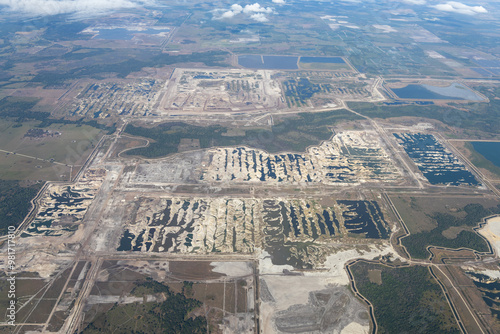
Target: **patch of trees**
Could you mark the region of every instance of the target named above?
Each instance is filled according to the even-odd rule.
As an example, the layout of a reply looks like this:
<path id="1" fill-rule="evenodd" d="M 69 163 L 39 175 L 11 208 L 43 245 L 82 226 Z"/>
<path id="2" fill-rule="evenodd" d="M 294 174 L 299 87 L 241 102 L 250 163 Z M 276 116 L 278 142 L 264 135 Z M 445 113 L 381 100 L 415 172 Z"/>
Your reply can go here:
<path id="1" fill-rule="evenodd" d="M 179 55 L 158 54 L 148 59 L 144 59 L 140 60 L 132 58 L 121 62 L 115 63 L 96 64 L 96 65 L 81 67 L 63 71 L 40 71 L 32 80 L 32 82 L 38 82 L 50 86 L 63 84 L 66 80 L 72 80 L 85 77 L 101 78 L 103 73 L 116 73 L 119 78 L 124 78 L 131 73 L 139 71 L 144 67 L 160 67 L 180 63 L 202 63 L 210 67 L 218 66 L 219 67 L 227 67 L 225 60 L 228 52 L 220 51 L 210 51 L 206 52 L 196 52 L 191 54 Z"/>
<path id="2" fill-rule="evenodd" d="M 29 212 L 31 208 L 31 201 L 36 195 L 43 185 L 43 182 L 25 186 L 22 185 L 21 181 L 0 180 L 0 235 L 6 235 L 9 226 L 18 226 Z"/>
<path id="3" fill-rule="evenodd" d="M 53 124 L 65 124 L 63 125 L 75 124 L 79 126 L 86 125 L 105 131 L 109 134 L 115 133 L 116 129 L 115 124 L 109 125 L 99 123 L 95 120 L 85 121 L 83 118 L 78 120 L 56 119 L 50 117 L 50 112 L 33 111 L 34 106 L 40 101 L 36 98 L 16 97 L 6 97 L 0 100 L 0 118 L 14 119 L 19 124 L 23 122 L 36 120 L 41 122 L 36 126 L 39 128 L 45 128 L 50 126 Z M 22 126 L 20 125 L 14 125 L 17 127 Z"/>
<path id="4" fill-rule="evenodd" d="M 238 136 L 230 136 L 224 135 L 229 129 L 221 126 L 197 126 L 180 122 L 164 123 L 152 128 L 138 127 L 130 124 L 126 127 L 125 132 L 132 135 L 153 139 L 148 147 L 127 151 L 127 155 L 139 155 L 148 158 L 156 158 L 166 156 L 173 153 L 177 153 L 181 138 L 199 139 L 201 148 L 207 148 L 217 146 L 227 146 L 244 145 L 255 148 L 263 149 L 271 153 L 294 151 L 303 153 L 308 146 L 320 144 L 324 140 L 329 139 L 333 134 L 330 127 L 340 121 L 359 119 L 360 117 L 344 110 L 336 110 L 319 113 L 301 113 L 295 117 L 289 117 L 276 122 L 271 128 L 260 128 L 246 129 L 244 135 Z"/>
<path id="5" fill-rule="evenodd" d="M 469 248 L 481 252 L 487 252 L 489 249 L 486 241 L 474 232 L 465 230 L 460 232 L 455 239 L 449 239 L 443 236 L 442 232 L 449 228 L 454 226 L 459 227 L 475 227 L 483 218 L 491 215 L 500 213 L 500 205 L 496 207 L 486 209 L 481 204 L 467 204 L 461 211 L 466 213 L 465 217 L 459 218 L 447 213 L 436 213 L 430 217 L 437 223 L 437 227 L 430 231 L 426 231 L 412 234 L 402 240 L 403 244 L 412 257 L 419 258 L 427 258 L 430 254 L 425 248 L 430 245 L 455 249 L 460 248 Z"/>
<path id="6" fill-rule="evenodd" d="M 184 294 L 171 292 L 169 287 L 159 282 L 153 280 L 149 278 L 142 282 L 137 282 L 132 292 L 134 295 L 143 295 L 161 293 L 166 296 L 166 300 L 161 303 L 128 304 L 124 305 L 115 304 L 109 311 L 100 315 L 91 323 L 86 328 L 82 333 L 112 333 L 112 332 L 125 334 L 140 333 L 198 334 L 207 333 L 207 319 L 202 316 L 193 316 L 189 314 L 203 304 L 199 301 L 192 298 L 187 298 Z M 132 313 L 134 319 L 129 319 Z"/>
<path id="7" fill-rule="evenodd" d="M 460 333 L 452 313 L 438 284 L 434 280 L 426 267 L 418 266 L 399 268 L 392 268 L 380 265 L 363 262 L 359 262 L 350 267 L 355 279 L 358 291 L 371 302 L 374 308 L 374 313 L 378 327 L 378 333 Z M 382 284 L 372 283 L 369 278 L 368 269 L 381 270 Z"/>

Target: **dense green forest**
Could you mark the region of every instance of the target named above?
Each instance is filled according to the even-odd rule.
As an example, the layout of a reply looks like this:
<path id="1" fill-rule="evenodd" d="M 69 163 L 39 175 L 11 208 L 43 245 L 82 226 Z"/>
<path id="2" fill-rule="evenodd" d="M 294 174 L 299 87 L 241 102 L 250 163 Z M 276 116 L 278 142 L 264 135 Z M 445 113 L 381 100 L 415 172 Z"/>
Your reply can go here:
<path id="1" fill-rule="evenodd" d="M 444 334 L 449 333 L 460 333 L 450 308 L 439 286 L 432 277 L 426 267 L 418 266 L 399 268 L 391 268 L 383 265 L 366 263 L 361 261 L 350 267 L 356 283 L 356 286 L 360 293 L 372 303 L 378 328 L 377 333 L 427 333 L 431 334 L 438 333 Z M 381 271 L 382 283 L 380 284 L 370 281 L 369 274 L 372 270 Z"/>
<path id="2" fill-rule="evenodd" d="M 29 185 L 25 185 L 20 181 L 12 181 L 0 180 L 0 235 L 6 235 L 9 226 L 18 226 L 29 212 L 31 208 L 31 201 L 36 195 L 43 185 L 43 183 L 37 183 Z"/>
<path id="3" fill-rule="evenodd" d="M 201 301 L 191 298 L 187 298 L 184 294 L 171 292 L 167 285 L 149 279 L 145 281 L 136 283 L 136 287 L 132 290 L 132 294 L 138 296 L 144 296 L 148 294 L 163 293 L 166 297 L 166 301 L 159 303 L 153 302 L 115 305 L 108 311 L 100 315 L 91 323 L 87 327 L 83 332 L 84 334 L 97 333 L 119 333 L 123 334 L 144 333 L 195 334 L 208 333 L 206 317 L 200 316 L 188 316 L 192 311 L 202 305 Z"/>
<path id="4" fill-rule="evenodd" d="M 201 149 L 216 146 L 226 146 L 245 145 L 250 147 L 263 149 L 271 153 L 286 151 L 304 152 L 308 146 L 320 144 L 322 140 L 327 140 L 333 135 L 331 127 L 340 121 L 359 119 L 359 117 L 345 110 L 337 110 L 318 113 L 301 113 L 294 117 L 289 117 L 275 123 L 270 129 L 246 129 L 243 136 L 225 135 L 229 128 L 220 126 L 197 126 L 179 122 L 162 124 L 151 128 L 139 127 L 129 124 L 124 131 L 129 134 L 149 138 L 153 140 L 148 147 L 131 150 L 126 153 L 130 155 L 138 155 L 150 158 L 155 158 L 178 152 L 178 146 L 182 138 L 199 139 Z"/>
<path id="5" fill-rule="evenodd" d="M 461 211 L 466 213 L 465 218 L 459 218 L 447 213 L 436 213 L 430 217 L 439 225 L 434 229 L 430 231 L 426 231 L 412 234 L 402 239 L 402 242 L 411 256 L 417 258 L 427 258 L 430 254 L 425 248 L 430 245 L 456 249 L 464 247 L 476 250 L 482 252 L 487 252 L 489 249 L 486 241 L 474 232 L 465 230 L 461 231 L 455 239 L 450 239 L 443 236 L 442 232 L 453 226 L 469 227 L 475 227 L 481 220 L 481 219 L 490 215 L 500 213 L 500 206 L 487 209 L 479 204 L 467 204 Z"/>

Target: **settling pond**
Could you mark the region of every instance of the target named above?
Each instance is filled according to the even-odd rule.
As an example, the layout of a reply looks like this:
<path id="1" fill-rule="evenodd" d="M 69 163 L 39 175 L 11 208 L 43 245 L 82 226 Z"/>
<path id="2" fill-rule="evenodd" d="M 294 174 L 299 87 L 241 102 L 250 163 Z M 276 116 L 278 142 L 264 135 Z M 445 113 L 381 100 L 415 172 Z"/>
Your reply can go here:
<path id="1" fill-rule="evenodd" d="M 423 84 L 411 84 L 402 88 L 392 88 L 391 90 L 395 93 L 398 98 L 405 99 L 418 99 L 441 100 L 459 100 L 482 101 L 483 98 L 467 87 L 458 83 L 453 83 L 446 87 L 440 87 Z"/>
<path id="2" fill-rule="evenodd" d="M 492 162 L 495 166 L 500 167 L 500 142 L 471 142 L 471 143 L 476 151 L 482 155 L 488 160 Z"/>
<path id="3" fill-rule="evenodd" d="M 335 64 L 345 64 L 345 60 L 340 57 L 310 57 L 288 56 L 274 56 L 252 55 L 240 55 L 238 58 L 238 64 L 246 68 L 257 69 L 274 69 L 295 70 L 299 68 L 297 63 L 312 63 Z"/>

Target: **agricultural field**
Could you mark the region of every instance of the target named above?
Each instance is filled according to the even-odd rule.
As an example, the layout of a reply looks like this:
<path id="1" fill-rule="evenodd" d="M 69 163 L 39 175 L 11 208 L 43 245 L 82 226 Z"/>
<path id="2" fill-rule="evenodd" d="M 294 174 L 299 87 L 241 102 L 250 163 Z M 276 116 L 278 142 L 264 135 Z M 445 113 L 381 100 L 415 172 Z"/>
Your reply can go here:
<path id="1" fill-rule="evenodd" d="M 70 180 L 72 169 L 77 172 L 85 159 L 94 148 L 103 134 L 101 130 L 87 125 L 61 124 L 52 124 L 48 126 L 38 127 L 40 122 L 32 121 L 19 123 L 14 121 L 0 120 L 1 129 L 0 134 L 0 178 L 5 179 L 24 180 L 59 180 L 66 181 Z"/>

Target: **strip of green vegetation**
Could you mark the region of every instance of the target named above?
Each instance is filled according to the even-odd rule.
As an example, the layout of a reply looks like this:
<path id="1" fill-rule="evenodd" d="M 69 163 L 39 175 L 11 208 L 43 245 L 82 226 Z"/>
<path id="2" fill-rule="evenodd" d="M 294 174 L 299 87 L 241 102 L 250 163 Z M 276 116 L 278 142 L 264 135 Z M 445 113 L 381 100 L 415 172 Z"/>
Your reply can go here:
<path id="1" fill-rule="evenodd" d="M 31 208 L 31 201 L 36 195 L 43 185 L 43 183 L 24 184 L 19 181 L 14 181 L 0 180 L 0 235 L 6 235 L 9 226 L 17 227 L 29 212 Z"/>
<path id="2" fill-rule="evenodd" d="M 439 286 L 432 277 L 427 268 L 419 266 L 400 268 L 392 268 L 377 264 L 372 264 L 364 262 L 359 262 L 350 267 L 355 280 L 358 291 L 372 303 L 378 328 L 377 333 L 443 333 L 460 333 L 452 312 Z M 381 270 L 382 284 L 370 281 L 369 270 Z"/>
<path id="3" fill-rule="evenodd" d="M 500 176 L 500 167 L 497 166 L 487 159 L 481 154 L 475 150 L 473 146 L 470 142 L 466 142 L 465 144 L 465 148 L 469 150 L 471 154 L 469 158 L 470 162 L 479 168 L 483 168 L 489 171 L 498 176 Z"/>
<path id="4" fill-rule="evenodd" d="M 486 241 L 474 232 L 465 230 L 460 232 L 455 239 L 450 239 L 443 236 L 442 232 L 453 226 L 462 227 L 467 227 L 471 228 L 476 226 L 481 220 L 481 219 L 490 215 L 500 213 L 500 206 L 486 209 L 480 204 L 468 204 L 460 211 L 465 213 L 465 218 L 459 218 L 447 213 L 436 213 L 430 217 L 436 222 L 438 226 L 432 230 L 418 233 L 412 234 L 402 240 L 402 242 L 411 256 L 415 258 L 425 258 L 430 255 L 426 249 L 429 245 L 454 249 L 461 248 L 469 248 L 481 252 L 487 252 L 489 249 Z"/>
<path id="5" fill-rule="evenodd" d="M 424 105 L 403 105 L 389 106 L 379 103 L 355 102 L 348 102 L 348 106 L 352 109 L 366 116 L 374 118 L 386 118 L 408 116 L 429 118 L 438 120 L 448 125 L 455 127 L 492 133 L 496 134 L 500 126 L 500 100 L 495 99 L 495 96 L 500 96 L 500 88 L 478 88 L 478 91 L 490 98 L 490 103 L 479 103 L 457 104 L 458 109 L 452 106 Z"/>
<path id="6" fill-rule="evenodd" d="M 126 127 L 125 132 L 132 135 L 153 139 L 148 147 L 127 151 L 127 155 L 138 155 L 148 158 L 156 158 L 166 156 L 173 153 L 177 153 L 180 140 L 184 138 L 200 140 L 200 148 L 207 148 L 217 146 L 228 146 L 245 145 L 251 147 L 263 149 L 271 153 L 286 151 L 304 152 L 309 145 L 318 145 L 321 141 L 329 139 L 332 135 L 331 126 L 341 121 L 360 119 L 360 117 L 344 110 L 337 110 L 320 113 L 301 113 L 296 116 L 283 119 L 269 129 L 261 128 L 246 130 L 244 135 L 240 136 L 224 135 L 230 129 L 220 126 L 212 126 L 202 127 L 179 122 L 162 124 L 153 128 L 137 127 L 130 124 Z"/>
<path id="7" fill-rule="evenodd" d="M 44 71 L 37 74 L 32 80 L 32 82 L 38 82 L 49 86 L 61 84 L 65 81 L 85 77 L 101 77 L 103 73 L 117 73 L 118 77 L 123 78 L 133 72 L 139 71 L 145 67 L 159 67 L 181 63 L 202 63 L 210 67 L 218 66 L 223 67 L 229 66 L 224 62 L 228 52 L 220 51 L 209 51 L 182 55 L 158 54 L 147 60 L 128 59 L 122 62 L 111 64 L 102 64 L 77 68 L 71 70 L 59 71 Z"/>
<path id="8" fill-rule="evenodd" d="M 39 120 L 44 120 L 50 116 L 50 114 L 44 112 L 36 113 L 31 110 L 40 101 L 36 98 L 26 97 L 13 97 L 9 96 L 0 100 L 0 117 L 7 117 L 16 118 L 21 120 L 27 118 L 33 118 Z"/>
<path id="9" fill-rule="evenodd" d="M 124 334 L 143 333 L 164 333 L 195 334 L 208 332 L 206 318 L 202 316 L 194 316 L 189 314 L 203 304 L 199 301 L 192 298 L 186 298 L 184 294 L 171 292 L 169 288 L 161 283 L 149 279 L 144 282 L 136 283 L 136 287 L 133 289 L 132 294 L 144 297 L 148 294 L 156 294 L 161 293 L 166 296 L 166 300 L 161 303 L 152 302 L 144 303 L 137 303 L 122 305 L 116 304 L 108 311 L 97 317 L 93 322 L 88 325 L 82 333 L 86 334 L 97 333 L 120 333 Z"/>

